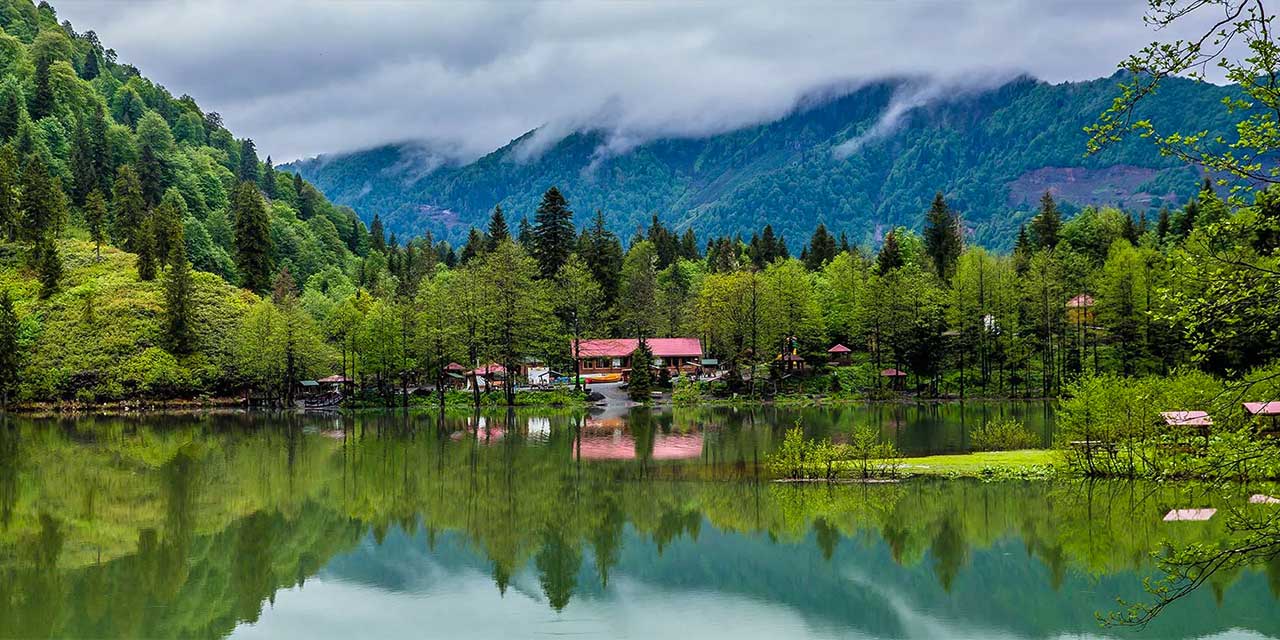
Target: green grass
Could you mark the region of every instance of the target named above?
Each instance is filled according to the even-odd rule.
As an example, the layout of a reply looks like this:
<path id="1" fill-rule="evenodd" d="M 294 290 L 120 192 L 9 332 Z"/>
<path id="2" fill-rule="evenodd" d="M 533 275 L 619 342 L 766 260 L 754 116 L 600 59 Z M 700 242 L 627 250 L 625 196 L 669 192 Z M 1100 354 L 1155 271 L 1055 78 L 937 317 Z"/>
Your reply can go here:
<path id="1" fill-rule="evenodd" d="M 1060 453 L 1052 450 L 1031 449 L 1027 450 L 983 452 L 902 458 L 901 470 L 904 474 L 940 476 L 984 477 L 1000 476 L 1021 477 L 1046 475 L 1050 468 L 1057 469 L 1065 466 Z"/>

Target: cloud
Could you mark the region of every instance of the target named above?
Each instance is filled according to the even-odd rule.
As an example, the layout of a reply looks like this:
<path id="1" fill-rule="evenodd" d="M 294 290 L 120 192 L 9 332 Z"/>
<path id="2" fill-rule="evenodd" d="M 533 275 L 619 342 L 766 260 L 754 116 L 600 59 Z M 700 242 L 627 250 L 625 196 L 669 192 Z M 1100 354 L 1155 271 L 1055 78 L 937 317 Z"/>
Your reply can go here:
<path id="1" fill-rule="evenodd" d="M 584 0 L 544 3 L 484 2 L 342 2 L 187 0 L 179 2 L 57 2 L 58 14 L 80 30 L 95 29 L 106 46 L 178 95 L 189 93 L 206 109 L 219 111 L 235 134 L 255 138 L 261 153 L 280 161 L 407 140 L 425 140 L 426 155 L 455 162 L 476 158 L 542 125 L 546 129 L 523 142 L 519 155 L 526 161 L 568 133 L 589 128 L 605 133 L 602 157 L 656 137 L 709 135 L 781 117 L 818 86 L 849 85 L 887 76 L 950 78 L 1026 72 L 1051 82 L 1109 75 L 1120 59 L 1154 37 L 1141 22 L 1143 3 L 1106 0 L 999 0 L 815 3 L 803 2 L 598 3 Z M 912 96 L 902 96 L 900 110 L 910 111 Z"/>

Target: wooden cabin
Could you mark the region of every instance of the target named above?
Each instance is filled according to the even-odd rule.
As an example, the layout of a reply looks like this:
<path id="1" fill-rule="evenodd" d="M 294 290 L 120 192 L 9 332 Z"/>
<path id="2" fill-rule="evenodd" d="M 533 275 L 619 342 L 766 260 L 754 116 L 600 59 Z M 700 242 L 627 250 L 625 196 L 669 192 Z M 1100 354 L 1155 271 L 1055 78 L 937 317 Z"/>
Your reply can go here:
<path id="1" fill-rule="evenodd" d="M 829 357 L 829 363 L 838 366 L 845 366 L 850 364 L 852 350 L 843 344 L 836 344 L 827 350 Z"/>
<path id="2" fill-rule="evenodd" d="M 579 367 L 582 375 L 603 374 L 628 374 L 632 368 L 631 355 L 639 347 L 639 339 L 594 339 L 581 341 L 575 351 L 578 355 Z M 652 365 L 666 370 L 673 375 L 684 373 L 696 373 L 702 369 L 703 350 L 699 338 L 648 338 L 646 342 L 654 357 Z"/>

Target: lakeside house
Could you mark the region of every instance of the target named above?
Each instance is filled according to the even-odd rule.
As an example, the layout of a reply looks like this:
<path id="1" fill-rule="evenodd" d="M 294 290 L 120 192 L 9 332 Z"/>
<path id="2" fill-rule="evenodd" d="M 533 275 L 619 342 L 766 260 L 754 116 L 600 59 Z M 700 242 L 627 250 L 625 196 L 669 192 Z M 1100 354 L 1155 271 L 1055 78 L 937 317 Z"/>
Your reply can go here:
<path id="1" fill-rule="evenodd" d="M 639 340 L 627 338 L 617 339 L 597 339 L 581 340 L 576 351 L 581 374 L 629 374 L 632 368 L 631 355 L 639 345 Z M 647 344 L 654 356 L 653 366 L 664 369 L 673 374 L 698 372 L 702 369 L 703 351 L 699 338 L 677 337 L 646 339 Z"/>

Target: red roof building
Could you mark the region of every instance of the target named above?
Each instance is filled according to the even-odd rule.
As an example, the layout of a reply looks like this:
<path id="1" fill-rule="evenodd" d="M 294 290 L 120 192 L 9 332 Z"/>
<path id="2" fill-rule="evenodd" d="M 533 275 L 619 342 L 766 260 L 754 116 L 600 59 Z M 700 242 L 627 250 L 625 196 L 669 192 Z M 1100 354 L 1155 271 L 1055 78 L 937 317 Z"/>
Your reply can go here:
<path id="1" fill-rule="evenodd" d="M 1172 411 L 1160 413 L 1168 426 L 1181 426 L 1201 428 L 1210 427 L 1213 423 L 1211 418 L 1206 411 Z"/>
<path id="2" fill-rule="evenodd" d="M 1280 416 L 1280 401 L 1270 401 L 1268 402 L 1247 402 L 1243 403 L 1244 410 L 1251 416 L 1260 417 L 1275 417 Z"/>
<path id="3" fill-rule="evenodd" d="M 837 344 L 829 349 L 828 348 L 828 353 L 835 354 L 846 354 L 851 352 L 851 349 L 842 344 Z"/>
<path id="4" fill-rule="evenodd" d="M 639 346 L 639 339 L 601 339 L 583 340 L 579 343 L 577 352 L 582 374 L 599 373 L 622 373 L 632 368 L 631 355 Z M 687 367 L 700 367 L 703 354 L 701 343 L 698 338 L 648 338 L 646 342 L 659 366 L 679 371 Z"/>

